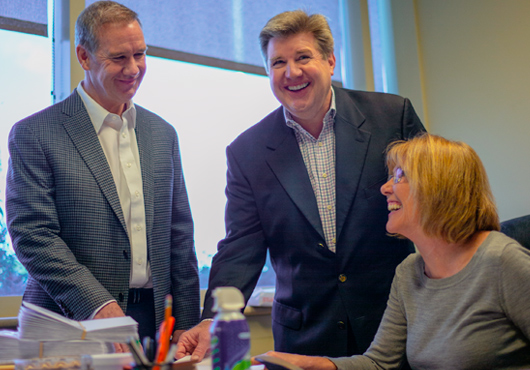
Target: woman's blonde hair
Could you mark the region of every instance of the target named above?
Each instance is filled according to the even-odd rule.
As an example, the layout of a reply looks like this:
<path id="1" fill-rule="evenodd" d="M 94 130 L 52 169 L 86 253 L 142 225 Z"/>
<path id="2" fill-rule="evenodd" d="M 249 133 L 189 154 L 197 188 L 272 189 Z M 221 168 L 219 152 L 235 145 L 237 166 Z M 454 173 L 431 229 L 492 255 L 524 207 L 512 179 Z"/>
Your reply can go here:
<path id="1" fill-rule="evenodd" d="M 500 223 L 495 203 L 484 167 L 476 152 L 468 145 L 462 142 L 448 140 L 442 137 L 425 133 L 407 141 L 398 141 L 391 144 L 387 149 L 386 163 L 390 174 L 397 166 L 402 169 L 410 185 L 411 196 L 419 212 L 422 230 L 429 236 L 440 238 L 446 242 L 453 243 L 465 242 L 478 231 L 500 230 Z"/>

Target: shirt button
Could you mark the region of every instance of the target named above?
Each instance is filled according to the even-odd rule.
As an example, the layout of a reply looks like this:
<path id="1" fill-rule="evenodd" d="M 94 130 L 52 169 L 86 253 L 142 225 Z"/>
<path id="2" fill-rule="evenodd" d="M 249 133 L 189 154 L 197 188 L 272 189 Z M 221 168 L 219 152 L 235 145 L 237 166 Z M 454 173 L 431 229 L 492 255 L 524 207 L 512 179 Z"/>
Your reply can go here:
<path id="1" fill-rule="evenodd" d="M 137 191 L 136 190 L 135 195 L 138 199 L 140 197 L 140 193 L 141 192 Z"/>
<path id="2" fill-rule="evenodd" d="M 138 258 L 136 262 L 137 262 L 138 265 L 142 265 L 143 263 L 143 259 L 142 258 Z"/>
<path id="3" fill-rule="evenodd" d="M 331 204 L 330 206 L 329 204 L 327 207 L 328 210 L 331 210 L 332 208 Z"/>
<path id="4" fill-rule="evenodd" d="M 338 279 L 339 279 L 340 282 L 344 283 L 347 279 L 346 275 L 342 274 L 340 274 Z"/>
<path id="5" fill-rule="evenodd" d="M 322 176 L 324 178 L 328 177 L 327 176 L 327 173 L 323 173 Z"/>
<path id="6" fill-rule="evenodd" d="M 124 133 L 122 133 L 122 137 L 125 138 L 126 138 L 126 134 Z"/>
<path id="7" fill-rule="evenodd" d="M 137 225 L 136 228 L 137 231 L 141 231 L 142 230 L 142 226 L 141 225 Z"/>
<path id="8" fill-rule="evenodd" d="M 320 141 L 318 144 L 319 147 L 322 147 L 323 145 Z"/>
<path id="9" fill-rule="evenodd" d="M 127 168 L 130 168 L 132 165 L 130 162 L 126 164 Z"/>

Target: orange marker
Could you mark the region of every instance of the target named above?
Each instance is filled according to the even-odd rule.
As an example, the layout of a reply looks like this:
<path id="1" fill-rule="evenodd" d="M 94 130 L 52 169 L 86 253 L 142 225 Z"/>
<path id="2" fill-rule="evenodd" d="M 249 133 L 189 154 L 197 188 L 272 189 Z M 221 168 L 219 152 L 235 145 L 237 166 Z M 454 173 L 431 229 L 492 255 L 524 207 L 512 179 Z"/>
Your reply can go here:
<path id="1" fill-rule="evenodd" d="M 159 341 L 157 350 L 156 361 L 157 364 L 160 364 L 164 362 L 168 352 L 169 348 L 169 342 L 175 323 L 175 319 L 172 315 L 172 296 L 167 294 L 166 298 L 165 313 L 165 318 L 160 327 L 159 334 Z"/>

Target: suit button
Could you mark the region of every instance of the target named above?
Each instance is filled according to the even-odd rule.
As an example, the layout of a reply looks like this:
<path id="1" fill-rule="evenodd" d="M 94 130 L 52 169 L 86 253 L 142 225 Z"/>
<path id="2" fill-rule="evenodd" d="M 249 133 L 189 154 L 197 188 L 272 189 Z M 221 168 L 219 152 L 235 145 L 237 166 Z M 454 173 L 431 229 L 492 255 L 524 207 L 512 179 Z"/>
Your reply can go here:
<path id="1" fill-rule="evenodd" d="M 338 279 L 339 279 L 340 282 L 344 283 L 347 279 L 346 275 L 342 274 L 340 274 Z"/>
<path id="2" fill-rule="evenodd" d="M 347 329 L 346 328 L 346 324 L 342 321 L 338 321 L 337 323 L 337 327 L 341 330 Z"/>
<path id="3" fill-rule="evenodd" d="M 67 308 L 65 308 L 64 311 L 66 317 L 70 319 L 73 319 L 73 313 Z"/>
<path id="4" fill-rule="evenodd" d="M 128 260 L 129 257 L 128 256 L 127 250 L 123 250 L 123 254 L 125 259 Z"/>
<path id="5" fill-rule="evenodd" d="M 122 302 L 124 301 L 124 297 L 123 293 L 119 293 L 119 301 Z"/>

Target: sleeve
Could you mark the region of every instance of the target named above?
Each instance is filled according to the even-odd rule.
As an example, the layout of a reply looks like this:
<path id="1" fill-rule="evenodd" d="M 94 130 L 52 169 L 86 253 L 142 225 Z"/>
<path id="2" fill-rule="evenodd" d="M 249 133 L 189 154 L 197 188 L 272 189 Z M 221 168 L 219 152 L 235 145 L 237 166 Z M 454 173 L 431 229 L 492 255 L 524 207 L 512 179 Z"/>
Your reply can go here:
<path id="1" fill-rule="evenodd" d="M 421 133 L 426 131 L 421 121 L 416 113 L 411 101 L 407 98 L 404 99 L 403 111 L 402 124 L 403 132 L 402 134 L 404 139 L 409 139 Z"/>
<path id="2" fill-rule="evenodd" d="M 251 187 L 239 165 L 235 155 L 229 146 L 227 150 L 227 184 L 226 191 L 227 201 L 225 213 L 226 237 L 218 245 L 218 251 L 213 259 L 210 273 L 209 286 L 204 305 L 203 318 L 208 318 L 214 315 L 212 311 L 213 301 L 211 294 L 216 287 L 225 286 L 234 286 L 241 290 L 247 303 L 256 285 L 266 260 L 267 247 L 257 207 Z"/>
<path id="3" fill-rule="evenodd" d="M 60 308 L 65 316 L 77 320 L 87 319 L 102 303 L 115 299 L 93 275 L 87 267 L 79 263 L 67 244 L 60 236 L 61 226 L 55 202 L 55 179 L 54 169 L 49 163 L 38 139 L 26 124 L 16 124 L 9 135 L 9 146 L 10 158 L 6 181 L 6 204 L 8 227 L 17 256 L 30 275 L 38 284 L 37 289 L 43 289 Z M 26 288 L 26 295 L 32 295 Z"/>
<path id="4" fill-rule="evenodd" d="M 175 142 L 173 151 L 174 175 L 174 182 L 171 231 L 171 277 L 172 281 L 171 288 L 173 298 L 173 315 L 175 319 L 175 330 L 188 329 L 197 324 L 200 317 L 200 289 L 197 260 L 194 243 L 194 231 L 193 222 L 184 180 L 178 143 L 178 139 L 175 133 Z"/>
<path id="5" fill-rule="evenodd" d="M 337 358 L 329 358 L 337 366 L 338 370 L 368 369 L 399 369 L 405 357 L 406 351 L 407 327 L 407 322 L 403 307 L 400 301 L 399 286 L 399 278 L 397 273 L 393 281 L 390 294 L 382 320 L 375 337 L 369 348 L 363 355 L 357 356 Z"/>
<path id="6" fill-rule="evenodd" d="M 499 279 L 501 298 L 507 316 L 520 331 L 530 340 L 530 316 L 528 313 L 528 309 L 530 301 L 530 251 L 514 242 L 509 244 L 505 247 L 501 256 L 501 279 Z"/>

